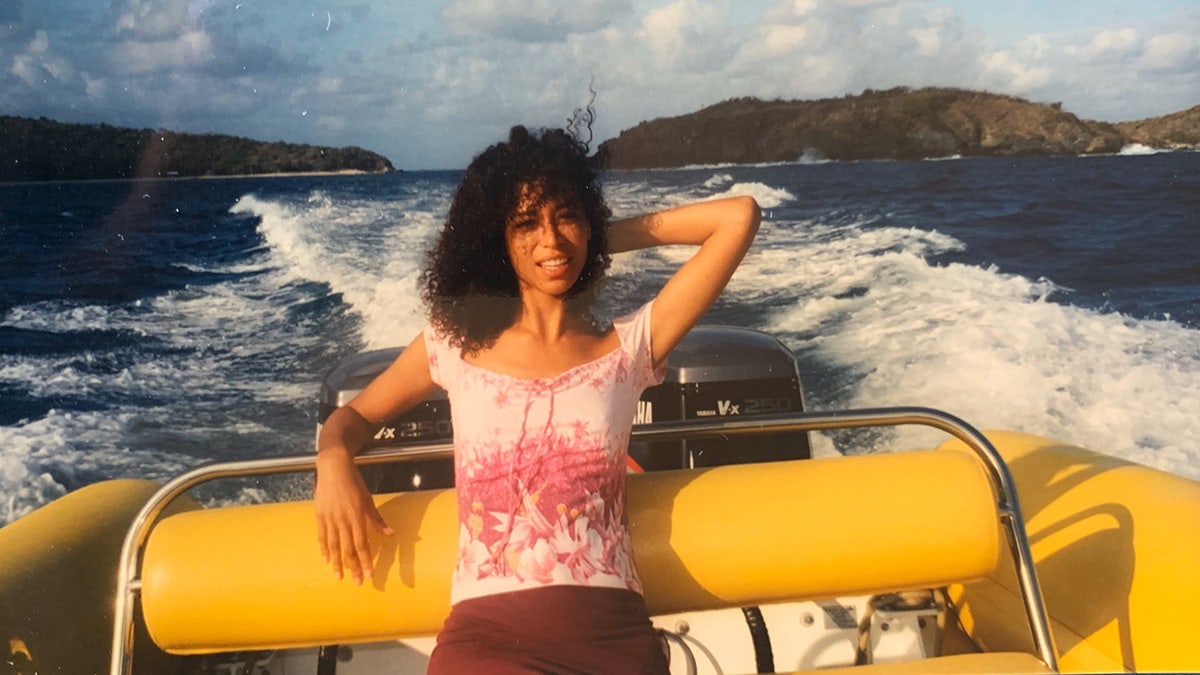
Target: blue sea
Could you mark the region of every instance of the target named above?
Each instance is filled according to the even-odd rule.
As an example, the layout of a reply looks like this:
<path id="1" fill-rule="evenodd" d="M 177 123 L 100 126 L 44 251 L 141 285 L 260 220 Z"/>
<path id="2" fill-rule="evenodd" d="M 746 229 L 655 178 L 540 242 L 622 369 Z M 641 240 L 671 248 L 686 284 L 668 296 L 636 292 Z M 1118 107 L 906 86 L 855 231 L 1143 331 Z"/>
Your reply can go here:
<path id="1" fill-rule="evenodd" d="M 1046 435 L 1200 480 L 1200 153 L 1166 153 L 1082 158 L 959 159 L 917 162 L 804 163 L 608 173 L 605 180 L 609 204 L 621 216 L 724 195 L 753 194 L 764 208 L 765 222 L 753 250 L 706 321 L 754 327 L 778 336 L 799 355 L 809 409 L 911 405 L 940 407 L 982 428 L 1016 429 Z M 120 476 L 163 480 L 203 462 L 312 452 L 320 376 L 337 358 L 363 349 L 405 344 L 425 323 L 415 285 L 424 252 L 441 225 L 459 172 L 413 172 L 387 175 L 135 181 L 0 185 L 0 525 L 82 485 Z M 617 257 L 608 287 L 612 311 L 636 306 L 652 295 L 689 251 L 667 248 Z M 815 436 L 817 454 L 875 452 L 941 442 L 936 431 L 905 429 Z M 201 495 L 210 502 L 244 502 L 308 494 L 309 476 L 247 481 Z"/>

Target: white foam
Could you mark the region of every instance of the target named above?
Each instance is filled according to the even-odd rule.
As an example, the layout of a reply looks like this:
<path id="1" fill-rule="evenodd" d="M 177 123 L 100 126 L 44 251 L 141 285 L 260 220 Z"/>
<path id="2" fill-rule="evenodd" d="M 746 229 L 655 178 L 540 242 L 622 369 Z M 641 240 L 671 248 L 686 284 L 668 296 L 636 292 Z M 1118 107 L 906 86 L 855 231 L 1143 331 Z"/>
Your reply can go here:
<path id="1" fill-rule="evenodd" d="M 269 246 L 276 265 L 296 277 L 326 283 L 363 317 L 362 337 L 372 347 L 406 344 L 425 324 L 416 283 L 423 257 L 437 231 L 448 203 L 449 192 L 443 188 L 432 192 L 415 192 L 395 201 L 363 201 L 335 200 L 319 192 L 311 194 L 303 206 L 262 200 L 250 194 L 241 198 L 231 211 L 256 215 L 262 220 L 259 229 Z"/>
<path id="2" fill-rule="evenodd" d="M 730 174 L 715 174 L 703 183 L 704 187 L 709 188 L 716 188 L 732 182 L 733 178 Z"/>
<path id="3" fill-rule="evenodd" d="M 72 476 L 88 481 L 101 477 L 135 476 L 163 481 L 200 461 L 214 459 L 206 452 L 279 451 L 281 431 L 267 420 L 239 418 L 226 407 L 241 402 L 307 407 L 315 391 L 318 372 L 304 373 L 298 378 L 263 378 L 263 372 L 286 372 L 290 367 L 266 365 L 279 360 L 279 343 L 286 341 L 290 352 L 318 351 L 329 338 L 295 324 L 287 309 L 313 296 L 299 290 L 298 278 L 263 250 L 236 264 L 247 275 L 214 285 L 189 287 L 125 305 L 99 306 L 60 302 L 44 302 L 11 308 L 2 319 L 6 326 L 64 334 L 109 331 L 141 337 L 137 346 L 111 348 L 102 342 L 97 351 L 0 356 L 0 382 L 10 383 L 40 400 L 93 400 L 105 409 L 97 412 L 52 411 L 40 418 L 0 427 L 0 508 L 0 517 L 10 520 L 80 484 Z M 164 441 L 197 457 L 158 451 Z M 283 430 L 302 439 L 309 431 Z M 155 453 L 136 449 L 154 447 Z M 307 450 L 307 442 L 294 450 Z"/>
<path id="4" fill-rule="evenodd" d="M 105 330 L 114 328 L 113 310 L 105 307 L 90 305 L 81 305 L 57 301 L 45 301 L 15 307 L 9 310 L 0 321 L 0 325 L 34 330 L 72 332 L 79 332 L 93 330 Z"/>
<path id="5" fill-rule="evenodd" d="M 935 266 L 927 263 L 926 255 L 962 246 L 944 235 L 913 230 L 844 228 L 834 239 L 826 238 L 822 228 L 808 225 L 781 234 L 796 243 L 788 248 L 770 246 L 751 255 L 740 272 L 756 286 L 755 293 L 794 296 L 798 301 L 766 318 L 761 328 L 791 336 L 791 345 L 848 374 L 844 390 L 813 393 L 813 402 L 826 407 L 928 406 L 946 410 L 981 428 L 1016 429 L 1060 439 L 1200 479 L 1200 425 L 1194 413 L 1200 409 L 1200 332 L 1169 321 L 1137 320 L 1114 313 L 1101 313 L 1051 301 L 1061 290 L 1048 280 L 1031 280 L 997 270 L 958 264 Z M 906 429 L 886 439 L 884 450 L 932 444 L 939 434 Z"/>
<path id="6" fill-rule="evenodd" d="M 1158 154 L 1171 151 L 1167 149 L 1157 148 L 1139 143 L 1133 143 L 1125 146 L 1118 152 L 1119 155 L 1128 156 L 1136 156 Z"/>
<path id="7" fill-rule="evenodd" d="M 679 172 L 729 169 L 786 167 L 791 166 L 825 164 L 841 161 L 843 163 L 856 163 L 857 161 L 830 160 L 825 158 L 818 148 L 806 148 L 799 157 L 794 160 L 773 161 L 748 163 L 728 162 L 721 162 L 706 164 L 692 164 L 675 167 L 656 167 L 639 170 L 653 172 Z M 865 161 L 892 161 L 890 160 L 861 160 Z"/>
<path id="8" fill-rule="evenodd" d="M 689 189 L 678 185 L 656 185 L 641 181 L 617 181 L 604 184 L 606 202 L 616 218 L 627 217 L 672 207 L 705 198 L 712 193 L 712 188 L 702 183 L 697 183 Z"/>
<path id="9" fill-rule="evenodd" d="M 810 147 L 804 150 L 800 158 L 798 158 L 797 163 L 805 165 L 825 164 L 830 162 L 819 149 Z"/>
<path id="10" fill-rule="evenodd" d="M 795 200 L 795 196 L 785 189 L 771 187 L 759 182 L 750 182 L 746 183 L 735 183 L 723 192 L 711 196 L 712 199 L 739 196 L 753 196 L 760 206 L 765 209 L 777 208 L 788 202 Z"/>
<path id="11" fill-rule="evenodd" d="M 162 481 L 181 472 L 189 466 L 185 459 L 165 454 L 131 450 L 124 445 L 131 424 L 143 421 L 141 413 L 129 411 L 90 412 L 86 413 L 52 411 L 41 419 L 12 426 L 0 426 L 0 483 L 5 499 L 0 505 L 0 525 L 14 520 L 75 487 L 87 475 L 126 476 Z M 63 480 L 56 480 L 52 474 L 58 474 Z"/>
<path id="12" fill-rule="evenodd" d="M 703 180 L 699 180 L 689 185 L 683 182 L 673 185 L 653 184 L 639 180 L 619 180 L 606 183 L 604 187 L 606 202 L 618 218 L 652 212 L 698 201 L 739 196 L 754 196 L 762 208 L 776 208 L 796 199 L 795 195 L 785 189 L 770 186 L 760 182 L 736 182 L 732 174 L 718 173 Z"/>

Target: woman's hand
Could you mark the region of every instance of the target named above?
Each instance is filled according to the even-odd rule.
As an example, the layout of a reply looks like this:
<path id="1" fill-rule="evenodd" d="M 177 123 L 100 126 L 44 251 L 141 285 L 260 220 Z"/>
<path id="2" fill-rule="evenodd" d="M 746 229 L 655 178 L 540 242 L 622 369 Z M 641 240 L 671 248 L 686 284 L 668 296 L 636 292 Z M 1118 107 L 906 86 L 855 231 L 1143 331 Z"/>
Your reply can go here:
<path id="1" fill-rule="evenodd" d="M 364 578 L 372 578 L 374 565 L 369 543 L 368 531 L 373 529 L 386 536 L 395 533 L 384 520 L 377 508 L 359 470 L 348 452 L 327 449 L 317 455 L 317 476 L 314 495 L 318 540 L 322 556 L 326 563 L 331 565 L 338 579 L 343 579 L 343 569 L 347 568 L 356 584 L 361 584 Z"/>

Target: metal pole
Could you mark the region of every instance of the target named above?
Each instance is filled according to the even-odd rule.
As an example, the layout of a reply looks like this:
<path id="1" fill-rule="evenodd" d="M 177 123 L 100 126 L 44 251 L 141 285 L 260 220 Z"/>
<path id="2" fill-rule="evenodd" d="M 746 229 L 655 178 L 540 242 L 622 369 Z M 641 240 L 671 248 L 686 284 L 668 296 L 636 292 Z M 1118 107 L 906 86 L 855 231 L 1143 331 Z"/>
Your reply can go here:
<path id="1" fill-rule="evenodd" d="M 638 440 L 676 440 L 687 438 L 906 425 L 922 425 L 939 429 L 967 444 L 984 463 L 994 489 L 1000 521 L 1005 525 L 1036 650 L 1043 663 L 1057 672 L 1057 655 L 1011 473 L 995 448 L 981 433 L 957 417 L 935 409 L 919 407 L 900 407 L 762 416 L 737 420 L 722 419 L 670 422 L 634 427 L 632 437 Z M 168 503 L 195 486 L 214 479 L 306 471 L 315 468 L 315 454 L 294 457 L 272 458 L 215 464 L 196 468 L 166 483 L 139 512 L 127 532 L 119 562 L 110 675 L 128 675 L 132 672 L 133 610 L 140 590 L 139 557 L 152 525 Z M 453 455 L 452 443 L 398 448 L 371 449 L 354 458 L 358 465 L 448 457 Z"/>

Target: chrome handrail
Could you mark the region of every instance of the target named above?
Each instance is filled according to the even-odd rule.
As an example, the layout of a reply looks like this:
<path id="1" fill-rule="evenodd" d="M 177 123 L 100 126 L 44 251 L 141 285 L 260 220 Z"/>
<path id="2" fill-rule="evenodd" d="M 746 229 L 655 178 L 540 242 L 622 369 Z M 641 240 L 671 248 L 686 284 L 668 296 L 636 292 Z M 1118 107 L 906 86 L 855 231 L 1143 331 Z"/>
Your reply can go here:
<path id="1" fill-rule="evenodd" d="M 632 433 L 633 440 L 648 441 L 887 426 L 922 425 L 939 429 L 965 443 L 983 462 L 995 493 L 998 515 L 1008 535 L 1010 551 L 1014 558 L 1023 602 L 1038 657 L 1052 670 L 1058 672 L 1057 654 L 1011 472 L 992 444 L 975 428 L 953 415 L 932 408 L 899 407 L 759 416 L 744 419 L 712 418 L 695 421 L 664 422 L 649 426 L 635 426 Z M 168 504 L 188 490 L 204 482 L 218 479 L 305 471 L 315 468 L 315 455 L 309 455 L 228 462 L 202 466 L 178 476 L 161 487 L 135 516 L 125 537 L 118 565 L 110 675 L 129 675 L 132 671 L 134 620 L 133 610 L 140 592 L 139 558 L 152 526 Z M 354 458 L 358 465 L 448 457 L 453 456 L 453 444 L 433 444 L 417 446 L 371 449 Z"/>

